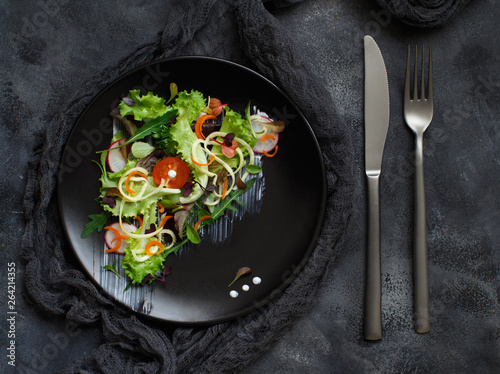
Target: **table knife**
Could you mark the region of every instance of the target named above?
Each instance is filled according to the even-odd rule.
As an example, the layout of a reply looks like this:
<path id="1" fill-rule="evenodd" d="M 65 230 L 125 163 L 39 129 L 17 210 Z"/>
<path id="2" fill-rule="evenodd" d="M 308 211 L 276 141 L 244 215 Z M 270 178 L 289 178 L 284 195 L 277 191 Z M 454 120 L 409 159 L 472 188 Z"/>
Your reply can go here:
<path id="1" fill-rule="evenodd" d="M 389 125 L 389 91 L 387 74 L 384 61 L 380 50 L 374 39 L 367 35 L 364 39 L 365 87 L 365 169 L 368 187 L 368 235 L 366 265 L 366 289 L 364 335 L 366 340 L 378 340 L 382 338 L 381 302 L 381 271 L 380 248 L 380 226 L 379 181 L 384 147 Z"/>

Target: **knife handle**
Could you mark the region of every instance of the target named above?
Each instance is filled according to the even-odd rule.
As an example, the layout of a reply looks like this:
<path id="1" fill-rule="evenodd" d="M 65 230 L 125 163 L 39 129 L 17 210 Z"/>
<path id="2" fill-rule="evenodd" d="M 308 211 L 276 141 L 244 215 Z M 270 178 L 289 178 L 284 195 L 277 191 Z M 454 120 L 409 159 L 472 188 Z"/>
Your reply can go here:
<path id="1" fill-rule="evenodd" d="M 418 333 L 427 333 L 430 329 L 429 303 L 427 246 L 426 235 L 426 214 L 423 161 L 423 134 L 419 134 L 416 138 L 415 167 L 415 195 L 414 240 L 414 330 Z"/>
<path id="2" fill-rule="evenodd" d="M 381 272 L 380 249 L 380 223 L 379 174 L 375 175 L 368 175 L 368 239 L 366 265 L 366 297 L 365 312 L 364 335 L 366 340 L 378 340 L 382 338 L 381 305 Z"/>

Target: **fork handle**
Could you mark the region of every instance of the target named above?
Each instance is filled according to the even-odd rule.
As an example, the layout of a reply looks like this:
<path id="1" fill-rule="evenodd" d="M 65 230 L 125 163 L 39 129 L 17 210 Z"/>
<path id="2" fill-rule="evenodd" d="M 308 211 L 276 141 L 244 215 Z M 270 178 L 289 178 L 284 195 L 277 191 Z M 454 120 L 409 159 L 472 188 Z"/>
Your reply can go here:
<path id="1" fill-rule="evenodd" d="M 379 195 L 379 175 L 368 175 L 368 236 L 366 264 L 366 291 L 365 312 L 364 335 L 366 340 L 378 340 L 382 338 L 381 307 L 381 272 L 380 249 L 380 218 Z"/>
<path id="2" fill-rule="evenodd" d="M 426 215 L 423 160 L 423 133 L 416 136 L 415 173 L 415 206 L 414 229 L 414 330 L 418 333 L 427 333 L 430 329 L 429 304 L 428 274 L 426 230 Z"/>

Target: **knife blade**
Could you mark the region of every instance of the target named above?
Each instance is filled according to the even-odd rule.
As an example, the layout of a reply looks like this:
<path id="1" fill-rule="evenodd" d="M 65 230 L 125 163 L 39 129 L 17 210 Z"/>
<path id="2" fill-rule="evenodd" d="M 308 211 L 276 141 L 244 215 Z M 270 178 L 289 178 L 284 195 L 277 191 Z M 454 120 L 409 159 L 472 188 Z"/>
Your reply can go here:
<path id="1" fill-rule="evenodd" d="M 388 79 L 385 64 L 379 47 L 371 36 L 367 35 L 364 39 L 365 87 L 365 169 L 368 185 L 368 235 L 366 265 L 366 290 L 364 336 L 368 340 L 378 340 L 382 338 L 381 301 L 381 271 L 380 248 L 380 214 L 379 179 L 381 171 L 383 152 L 389 125 L 389 115 L 390 111 Z"/>

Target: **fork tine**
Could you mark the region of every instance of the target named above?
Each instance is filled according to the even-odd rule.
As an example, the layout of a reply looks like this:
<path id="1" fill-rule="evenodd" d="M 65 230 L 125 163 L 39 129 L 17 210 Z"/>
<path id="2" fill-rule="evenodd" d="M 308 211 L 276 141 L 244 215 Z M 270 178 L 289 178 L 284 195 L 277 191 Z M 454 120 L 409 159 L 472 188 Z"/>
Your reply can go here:
<path id="1" fill-rule="evenodd" d="M 415 55 L 414 74 L 414 88 L 413 92 L 414 92 L 413 96 L 413 100 L 417 100 L 418 98 L 418 46 L 415 46 Z"/>
<path id="2" fill-rule="evenodd" d="M 427 99 L 432 102 L 433 100 L 433 95 L 432 76 L 432 50 L 430 44 L 429 47 L 429 56 L 428 75 L 428 95 Z"/>
<path id="3" fill-rule="evenodd" d="M 410 99 L 410 57 L 411 59 L 410 45 L 408 45 L 407 63 L 406 70 L 405 88 L 404 97 L 404 103 L 408 103 Z"/>
<path id="4" fill-rule="evenodd" d="M 421 98 L 422 100 L 426 99 L 425 90 L 425 48 L 423 44 L 422 49 L 422 55 L 421 62 L 422 60 L 421 69 Z"/>

